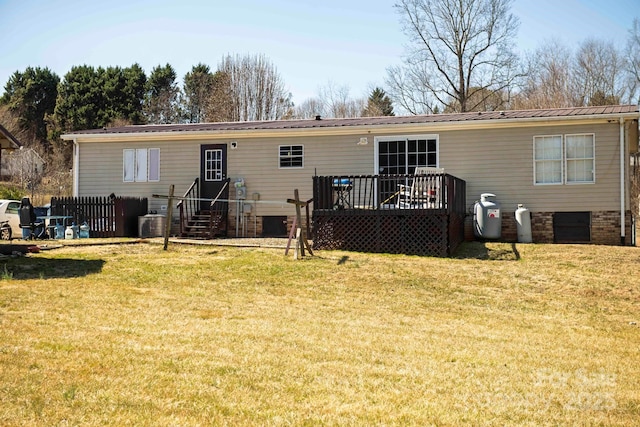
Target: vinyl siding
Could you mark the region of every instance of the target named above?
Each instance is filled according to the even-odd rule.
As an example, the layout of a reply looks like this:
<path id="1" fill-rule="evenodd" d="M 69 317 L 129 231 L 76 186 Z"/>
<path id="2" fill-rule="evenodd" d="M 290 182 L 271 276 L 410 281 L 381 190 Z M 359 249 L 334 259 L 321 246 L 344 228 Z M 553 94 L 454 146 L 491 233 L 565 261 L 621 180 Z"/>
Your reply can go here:
<path id="1" fill-rule="evenodd" d="M 298 188 L 301 200 L 312 199 L 312 177 L 315 172 L 319 175 L 348 174 L 373 174 L 373 141 L 363 146 L 356 145 L 362 135 L 342 137 L 293 138 L 209 140 L 166 142 L 80 142 L 80 169 L 78 194 L 82 196 L 115 194 L 124 196 L 149 197 L 149 209 L 161 212 L 161 205 L 166 205 L 166 200 L 150 198 L 152 194 L 168 194 L 170 185 L 175 184 L 175 195 L 182 195 L 200 173 L 200 146 L 204 144 L 227 144 L 227 173 L 232 185 L 230 197 L 234 198 L 233 183 L 237 178 L 244 178 L 247 190 L 247 199 L 252 200 L 253 193 L 259 193 L 261 202 L 258 208 L 259 215 L 286 215 L 294 213 L 292 205 L 286 203 L 287 198 L 293 198 L 294 190 Z M 124 183 L 122 177 L 123 148 L 160 148 L 160 182 L 140 182 Z M 304 168 L 279 168 L 279 145 L 304 145 Z M 230 149 L 231 140 L 238 142 L 236 149 Z"/>
<path id="2" fill-rule="evenodd" d="M 619 209 L 619 127 L 617 123 L 606 124 L 537 126 L 457 131 L 438 131 L 432 127 L 426 127 L 424 132 L 416 131 L 378 134 L 358 132 L 355 128 L 353 134 L 344 136 L 325 136 L 262 138 L 197 139 L 155 142 L 79 142 L 80 163 L 78 195 L 82 196 L 115 194 L 124 196 L 149 197 L 150 209 L 160 212 L 165 200 L 151 198 L 152 194 L 168 194 L 170 184 L 175 184 L 175 195 L 182 195 L 200 172 L 200 144 L 227 144 L 227 171 L 232 183 L 239 178 L 244 178 L 249 202 L 254 193 L 259 193 L 262 203 L 258 205 L 258 215 L 290 215 L 295 212 L 292 205 L 286 203 L 286 198 L 292 198 L 294 189 L 299 189 L 301 199 L 306 200 L 312 197 L 312 175 L 370 175 L 374 173 L 374 137 L 397 135 L 439 135 L 439 165 L 448 173 L 467 181 L 467 204 L 470 209 L 483 192 L 494 193 L 505 211 L 515 211 L 518 203 L 523 203 L 533 212 L 574 211 L 602 211 Z M 533 166 L 533 137 L 537 135 L 573 134 L 578 133 L 595 133 L 595 184 L 553 185 L 534 185 Z M 124 183 L 122 179 L 122 150 L 126 148 L 160 148 L 160 182 Z M 279 168 L 278 149 L 279 145 L 304 145 L 304 168 Z M 368 145 L 356 145 L 362 136 L 368 138 Z M 230 149 L 230 141 L 237 141 L 237 149 Z M 230 197 L 234 197 L 233 186 Z"/>
<path id="3" fill-rule="evenodd" d="M 238 141 L 238 149 L 228 151 L 229 176 L 233 182 L 238 178 L 244 178 L 247 190 L 247 198 L 251 201 L 253 193 L 259 193 L 261 201 L 270 202 L 259 204 L 258 209 L 259 215 L 283 215 L 296 213 L 293 206 L 286 203 L 286 199 L 294 197 L 294 189 L 298 189 L 301 200 L 312 199 L 312 178 L 314 174 L 321 175 L 350 175 L 373 174 L 373 148 L 372 137 L 368 145 L 360 146 L 356 145 L 360 135 L 343 137 L 280 138 L 268 139 L 251 139 Z M 279 168 L 279 145 L 304 145 L 304 168 Z M 281 206 L 272 202 L 282 201 Z"/>
<path id="4" fill-rule="evenodd" d="M 605 124 L 584 126 L 546 127 L 475 132 L 449 132 L 440 136 L 440 165 L 449 173 L 467 181 L 467 203 L 469 207 L 485 192 L 496 194 L 498 200 L 505 211 L 516 211 L 518 203 L 522 203 L 533 212 L 614 210 L 619 208 L 619 137 L 617 124 Z M 595 184 L 586 184 L 534 185 L 533 137 L 540 135 L 577 134 L 582 133 L 595 133 Z"/>

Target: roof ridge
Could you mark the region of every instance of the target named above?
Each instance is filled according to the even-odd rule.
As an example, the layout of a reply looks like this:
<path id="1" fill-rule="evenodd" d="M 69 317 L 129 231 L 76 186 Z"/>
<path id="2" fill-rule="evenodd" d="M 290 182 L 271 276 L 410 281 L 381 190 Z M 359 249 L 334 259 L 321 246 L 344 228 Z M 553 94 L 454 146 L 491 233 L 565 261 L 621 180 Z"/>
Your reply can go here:
<path id="1" fill-rule="evenodd" d="M 88 134 L 151 133 L 172 132 L 264 130 L 287 129 L 303 129 L 360 126 L 393 125 L 424 123 L 466 122 L 488 120 L 518 120 L 559 117 L 577 117 L 593 115 L 607 115 L 633 113 L 640 112 L 638 105 L 626 104 L 618 105 L 583 107 L 572 107 L 518 110 L 500 110 L 457 113 L 428 114 L 404 116 L 388 116 L 318 119 L 316 118 L 231 122 L 185 123 L 132 125 L 71 132 L 67 135 Z"/>

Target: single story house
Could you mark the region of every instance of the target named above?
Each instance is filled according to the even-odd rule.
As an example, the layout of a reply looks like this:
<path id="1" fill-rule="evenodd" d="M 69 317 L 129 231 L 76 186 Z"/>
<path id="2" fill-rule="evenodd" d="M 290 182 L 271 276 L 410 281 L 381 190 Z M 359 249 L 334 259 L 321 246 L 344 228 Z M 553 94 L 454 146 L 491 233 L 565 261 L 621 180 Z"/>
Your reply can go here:
<path id="1" fill-rule="evenodd" d="M 436 167 L 466 182 L 466 203 L 469 214 L 482 193 L 494 193 L 502 209 L 502 239 L 516 239 L 515 211 L 520 203 L 531 211 L 533 242 L 562 241 L 567 229 L 576 228 L 575 240 L 603 244 L 631 244 L 633 216 L 630 179 L 631 155 L 638 152 L 638 133 L 639 107 L 634 105 L 534 110 L 479 112 L 429 115 L 331 119 L 285 120 L 277 121 L 126 126 L 74 132 L 63 135 L 62 139 L 74 142 L 74 196 L 91 196 L 113 194 L 149 198 L 149 209 L 161 213 L 166 211 L 166 199 L 150 197 L 154 194 L 168 194 L 170 185 L 175 185 L 175 195 L 182 195 L 199 178 L 200 198 L 215 198 L 224 179 L 230 178 L 229 208 L 231 221 L 236 220 L 236 227 L 230 227 L 230 234 L 263 235 L 287 233 L 284 224 L 295 216 L 295 208 L 286 202 L 298 188 L 301 200 L 312 199 L 312 176 L 412 174 L 416 167 Z M 466 219 L 465 236 L 473 239 L 470 214 Z"/>

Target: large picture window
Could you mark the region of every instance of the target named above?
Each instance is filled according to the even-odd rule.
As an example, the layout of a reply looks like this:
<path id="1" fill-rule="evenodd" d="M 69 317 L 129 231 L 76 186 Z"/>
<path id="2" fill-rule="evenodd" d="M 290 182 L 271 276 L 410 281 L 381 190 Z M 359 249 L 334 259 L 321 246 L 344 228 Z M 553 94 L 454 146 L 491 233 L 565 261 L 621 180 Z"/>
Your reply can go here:
<path id="1" fill-rule="evenodd" d="M 160 148 L 150 148 L 148 149 L 123 149 L 123 182 L 158 182 L 160 179 Z"/>
<path id="2" fill-rule="evenodd" d="M 387 137 L 381 137 L 377 139 L 378 159 L 378 173 L 383 174 L 413 174 L 416 167 L 438 167 L 438 140 L 436 135 L 429 136 Z"/>
<path id="3" fill-rule="evenodd" d="M 534 184 L 539 185 L 560 184 L 595 183 L 595 134 L 573 134 L 571 135 L 561 135 L 539 136 L 534 137 Z"/>
<path id="4" fill-rule="evenodd" d="M 304 145 L 283 145 L 279 147 L 279 168 L 302 168 L 304 165 Z"/>

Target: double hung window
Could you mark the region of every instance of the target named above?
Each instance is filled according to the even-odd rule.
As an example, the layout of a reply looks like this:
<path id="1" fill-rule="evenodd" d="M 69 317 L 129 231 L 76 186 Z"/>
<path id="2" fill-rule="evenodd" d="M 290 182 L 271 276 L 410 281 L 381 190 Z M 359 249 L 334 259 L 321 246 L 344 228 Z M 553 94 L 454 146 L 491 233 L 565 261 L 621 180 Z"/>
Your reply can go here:
<path id="1" fill-rule="evenodd" d="M 534 137 L 534 184 L 539 185 L 590 183 L 595 183 L 595 134 L 569 134 L 567 135 L 547 135 Z"/>

